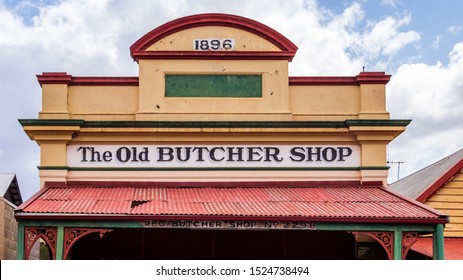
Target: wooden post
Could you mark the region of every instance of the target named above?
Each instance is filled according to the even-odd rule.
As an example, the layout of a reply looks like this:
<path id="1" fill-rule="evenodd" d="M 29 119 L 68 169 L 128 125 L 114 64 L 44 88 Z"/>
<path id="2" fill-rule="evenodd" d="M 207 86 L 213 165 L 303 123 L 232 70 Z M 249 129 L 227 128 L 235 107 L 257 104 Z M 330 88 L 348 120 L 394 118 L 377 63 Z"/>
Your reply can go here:
<path id="1" fill-rule="evenodd" d="M 62 226 L 58 226 L 57 230 L 57 234 L 56 251 L 56 260 L 61 260 L 63 259 L 64 247 L 64 227 Z"/>
<path id="2" fill-rule="evenodd" d="M 16 255 L 17 260 L 24 260 L 25 256 L 25 227 L 20 221 L 18 224 L 18 238 L 17 253 L 17 257 Z"/>
<path id="3" fill-rule="evenodd" d="M 444 250 L 444 225 L 442 224 L 437 224 L 433 238 L 433 259 L 438 260 L 443 260 L 445 259 Z"/>
<path id="4" fill-rule="evenodd" d="M 402 231 L 400 231 L 396 230 L 395 232 L 394 230 L 394 235 L 393 252 L 394 260 L 402 260 Z"/>

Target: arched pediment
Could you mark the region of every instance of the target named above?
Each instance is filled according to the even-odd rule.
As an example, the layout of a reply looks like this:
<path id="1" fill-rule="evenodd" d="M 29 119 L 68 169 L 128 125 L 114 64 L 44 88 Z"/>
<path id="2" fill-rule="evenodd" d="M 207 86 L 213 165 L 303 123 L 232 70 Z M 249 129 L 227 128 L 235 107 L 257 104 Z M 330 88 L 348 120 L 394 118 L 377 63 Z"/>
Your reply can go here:
<path id="1" fill-rule="evenodd" d="M 146 34 L 130 47 L 131 55 L 136 61 L 140 59 L 173 59 L 177 58 L 186 59 L 265 59 L 270 60 L 274 59 L 291 61 L 298 48 L 288 39 L 273 29 L 259 22 L 239 16 L 226 14 L 200 14 L 185 17 L 166 23 Z M 233 40 L 233 48 L 212 50 L 208 49 L 202 50 L 198 48 L 198 40 L 215 40 L 221 41 L 225 40 Z"/>

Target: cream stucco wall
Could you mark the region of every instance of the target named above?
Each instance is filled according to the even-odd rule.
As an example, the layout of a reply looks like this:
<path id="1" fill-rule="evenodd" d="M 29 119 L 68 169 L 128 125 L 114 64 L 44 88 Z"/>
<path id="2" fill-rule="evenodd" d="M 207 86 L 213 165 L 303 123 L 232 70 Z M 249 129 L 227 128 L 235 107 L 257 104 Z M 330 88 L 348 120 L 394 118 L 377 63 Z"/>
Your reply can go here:
<path id="1" fill-rule="evenodd" d="M 119 125 L 115 126 L 45 125 L 24 127 L 29 136 L 39 144 L 41 149 L 40 175 L 42 184 L 47 181 L 86 180 L 181 180 L 186 181 L 245 180 L 365 180 L 385 182 L 387 177 L 386 156 L 386 145 L 405 130 L 404 126 L 381 125 L 333 126 L 329 122 L 343 122 L 347 120 L 388 120 L 385 85 L 390 77 L 380 72 L 365 72 L 353 77 L 313 79 L 292 84 L 288 72 L 289 58 L 275 55 L 282 51 L 274 42 L 242 28 L 233 28 L 229 26 L 203 26 L 183 29 L 159 39 L 143 50 L 143 55 L 156 53 L 152 57 L 141 56 L 136 58 L 139 65 L 139 76 L 130 78 L 128 83 L 119 83 L 116 79 L 90 78 L 83 82 L 66 74 L 55 73 L 39 80 L 42 86 L 42 109 L 39 115 L 39 120 L 76 120 L 104 122 L 117 122 L 124 121 L 181 123 L 169 127 Z M 207 144 L 258 144 L 263 143 L 317 145 L 357 145 L 360 149 L 361 164 L 357 169 L 345 170 L 283 170 L 271 171 L 259 170 L 239 171 L 205 170 L 180 172 L 163 170 L 140 171 L 88 170 L 71 170 L 67 168 L 66 147 L 72 145 L 154 144 L 152 143 Z M 215 75 L 262 75 L 262 97 L 231 98 L 217 97 L 165 97 L 165 76 L 170 74 Z M 182 126 L 181 122 L 192 122 L 210 123 L 223 121 L 232 122 L 322 122 L 321 127 L 273 127 L 192 127 Z M 208 52 L 194 51 L 194 38 L 234 38 L 235 49 L 217 54 L 209 51 L 210 57 L 204 56 Z"/>

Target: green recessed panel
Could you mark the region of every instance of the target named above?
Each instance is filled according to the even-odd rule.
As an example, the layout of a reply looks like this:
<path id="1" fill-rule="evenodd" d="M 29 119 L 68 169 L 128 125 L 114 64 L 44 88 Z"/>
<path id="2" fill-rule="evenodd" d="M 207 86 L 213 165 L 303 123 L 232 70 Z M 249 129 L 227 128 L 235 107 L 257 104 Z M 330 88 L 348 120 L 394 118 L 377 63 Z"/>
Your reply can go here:
<path id="1" fill-rule="evenodd" d="M 165 97 L 220 97 L 243 98 L 258 98 L 262 97 L 262 76 L 258 75 L 165 75 Z"/>

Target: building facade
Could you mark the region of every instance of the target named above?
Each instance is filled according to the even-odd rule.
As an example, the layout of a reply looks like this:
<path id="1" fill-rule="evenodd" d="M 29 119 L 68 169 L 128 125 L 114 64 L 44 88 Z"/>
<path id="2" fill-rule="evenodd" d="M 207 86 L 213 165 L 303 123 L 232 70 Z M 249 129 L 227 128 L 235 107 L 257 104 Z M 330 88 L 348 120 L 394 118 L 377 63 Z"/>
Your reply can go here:
<path id="1" fill-rule="evenodd" d="M 28 258 L 28 250 L 39 236 L 48 244 L 52 258 L 60 259 L 155 259 L 159 258 L 216 259 L 256 258 L 357 259 L 361 242 L 373 241 L 383 249 L 384 258 L 403 259 L 418 235 L 431 234 L 435 237 L 435 258 L 443 258 L 443 229 L 448 217 L 430 208 L 390 192 L 385 188 L 387 175 L 386 145 L 404 131 L 410 120 L 391 119 L 386 109 L 385 85 L 391 77 L 382 72 L 362 72 L 355 76 L 341 77 L 293 77 L 288 75 L 288 65 L 298 48 L 280 33 L 258 22 L 238 16 L 222 14 L 203 14 L 177 19 L 152 30 L 130 47 L 130 53 L 139 66 L 139 77 L 76 77 L 66 73 L 46 72 L 37 76 L 42 89 L 42 108 L 37 119 L 20 120 L 26 134 L 40 145 L 41 158 L 40 167 L 41 190 L 15 213 L 20 225 L 19 239 L 24 241 L 18 258 Z"/>

